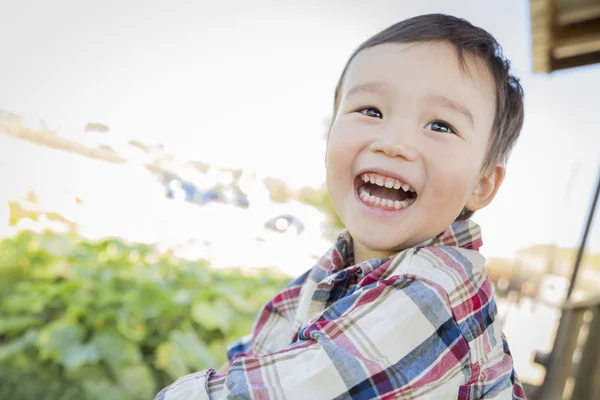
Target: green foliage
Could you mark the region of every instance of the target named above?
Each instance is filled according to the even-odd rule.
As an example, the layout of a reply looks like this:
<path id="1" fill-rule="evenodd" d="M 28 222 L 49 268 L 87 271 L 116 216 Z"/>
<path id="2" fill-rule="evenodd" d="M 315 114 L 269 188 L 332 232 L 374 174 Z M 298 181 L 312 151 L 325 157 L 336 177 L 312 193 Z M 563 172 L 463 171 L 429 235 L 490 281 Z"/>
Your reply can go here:
<path id="1" fill-rule="evenodd" d="M 145 245 L 129 245 L 117 239 L 110 239 L 97 242 L 86 241 L 72 234 L 62 235 L 24 231 L 14 237 L 0 241 L 0 398 L 29 399 L 150 399 L 160 389 L 185 374 L 210 367 L 217 368 L 226 360 L 226 345 L 248 333 L 258 309 L 287 283 L 286 279 L 265 275 L 247 276 L 238 271 L 213 271 L 201 262 L 183 262 L 157 253 L 153 247 Z"/>

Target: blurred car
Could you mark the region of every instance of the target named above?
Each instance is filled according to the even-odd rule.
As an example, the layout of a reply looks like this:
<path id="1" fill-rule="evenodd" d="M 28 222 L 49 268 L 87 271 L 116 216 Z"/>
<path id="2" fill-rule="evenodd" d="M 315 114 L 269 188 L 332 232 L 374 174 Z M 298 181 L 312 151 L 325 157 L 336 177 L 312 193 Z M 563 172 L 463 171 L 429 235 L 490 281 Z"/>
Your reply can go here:
<path id="1" fill-rule="evenodd" d="M 274 217 L 267 220 L 264 224 L 264 228 L 273 231 L 280 233 L 292 233 L 298 235 L 302 234 L 305 228 L 303 222 L 299 218 L 289 214 L 285 214 L 283 215 L 278 215 Z"/>
<path id="2" fill-rule="evenodd" d="M 221 188 L 215 187 L 208 190 L 203 190 L 199 188 L 193 183 L 185 180 L 174 174 L 157 174 L 155 178 L 165 186 L 165 194 L 168 198 L 182 200 L 198 205 L 204 205 L 212 202 L 216 202 L 228 204 L 243 208 L 249 207 L 249 203 L 247 197 L 242 193 L 228 186 Z"/>

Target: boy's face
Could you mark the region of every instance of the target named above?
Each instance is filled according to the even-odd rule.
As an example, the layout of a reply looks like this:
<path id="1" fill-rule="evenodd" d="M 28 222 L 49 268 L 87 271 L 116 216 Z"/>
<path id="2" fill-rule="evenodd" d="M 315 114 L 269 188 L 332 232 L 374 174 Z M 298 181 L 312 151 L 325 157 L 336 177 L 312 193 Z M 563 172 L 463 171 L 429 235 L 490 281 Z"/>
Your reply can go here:
<path id="1" fill-rule="evenodd" d="M 460 67 L 455 49 L 448 43 L 419 43 L 415 44 L 384 44 L 361 51 L 350 64 L 343 81 L 338 112 L 329 135 L 327 153 L 327 185 L 333 206 L 352 235 L 357 258 L 364 259 L 389 255 L 432 238 L 445 230 L 456 218 L 465 206 L 474 211 L 488 204 L 494 196 L 504 176 L 503 166 L 497 166 L 484 175 L 481 170 L 490 137 L 495 111 L 495 89 L 492 77 L 482 62 L 465 54 L 466 71 Z"/>

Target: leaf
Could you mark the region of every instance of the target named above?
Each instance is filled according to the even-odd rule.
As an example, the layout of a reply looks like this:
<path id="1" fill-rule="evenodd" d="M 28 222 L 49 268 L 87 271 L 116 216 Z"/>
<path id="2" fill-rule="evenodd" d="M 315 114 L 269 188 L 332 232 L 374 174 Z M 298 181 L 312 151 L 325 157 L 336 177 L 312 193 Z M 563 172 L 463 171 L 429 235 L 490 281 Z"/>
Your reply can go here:
<path id="1" fill-rule="evenodd" d="M 3 361 L 23 351 L 27 348 L 33 345 L 36 341 L 38 334 L 38 330 L 29 330 L 16 339 L 11 341 L 7 344 L 0 346 L 0 361 Z"/>
<path id="2" fill-rule="evenodd" d="M 69 369 L 75 369 L 79 368 L 84 365 L 89 364 L 93 364 L 100 360 L 100 355 L 98 350 L 93 343 L 90 343 L 85 345 L 75 345 L 67 350 L 63 355 L 62 362 L 65 367 Z"/>
<path id="3" fill-rule="evenodd" d="M 37 342 L 42 354 L 42 358 L 49 358 L 54 359 L 68 369 L 75 369 L 89 363 L 94 363 L 99 360 L 100 355 L 94 343 L 83 344 L 82 340 L 85 333 L 85 329 L 78 325 L 63 321 L 58 321 L 41 331 Z"/>
<path id="4" fill-rule="evenodd" d="M 64 361 L 73 346 L 80 345 L 85 333 L 84 327 L 65 321 L 56 321 L 45 328 L 41 331 L 37 341 L 38 346 L 41 352 L 42 358 L 53 358 L 59 361 Z"/>
<path id="5" fill-rule="evenodd" d="M 0 298 L 0 308 L 4 315 L 16 314 L 20 316 L 24 314 L 28 315 L 41 313 L 44 309 L 48 307 L 50 301 L 54 295 L 55 289 L 46 282 L 19 281 L 21 282 L 13 282 L 10 289 L 12 293 L 3 294 Z"/>
<path id="6" fill-rule="evenodd" d="M 130 398 L 129 397 L 119 384 L 111 379 L 104 368 L 99 365 L 94 366 L 86 366 L 79 369 L 67 372 L 68 378 L 82 386 L 86 394 L 85 399 L 88 400 L 124 399 Z"/>
<path id="7" fill-rule="evenodd" d="M 9 334 L 20 333 L 31 327 L 38 326 L 42 321 L 40 317 L 28 316 L 9 316 L 7 317 L 0 317 L 0 334 L 8 333 Z"/>
<path id="8" fill-rule="evenodd" d="M 215 311 L 211 304 L 204 302 L 198 302 L 198 301 L 193 304 L 191 311 L 191 316 L 193 320 L 201 325 L 207 329 L 217 329 L 220 325 L 220 317 Z"/>
<path id="9" fill-rule="evenodd" d="M 157 347 L 155 355 L 155 365 L 157 368 L 166 372 L 173 381 L 189 373 L 190 371 L 187 366 L 182 350 L 178 346 L 171 342 L 164 342 Z"/>
<path id="10" fill-rule="evenodd" d="M 50 234 L 51 235 L 45 235 L 40 238 L 40 249 L 47 253 L 51 256 L 57 258 L 65 258 L 72 254 L 75 248 L 75 244 L 71 238 L 67 236 Z"/>
<path id="11" fill-rule="evenodd" d="M 190 330 L 172 332 L 170 336 L 171 342 L 175 344 L 178 348 L 182 350 L 187 365 L 194 370 L 200 370 L 212 367 L 216 367 L 216 362 L 210 353 L 209 349 L 205 343 L 190 329 Z"/>
<path id="12" fill-rule="evenodd" d="M 172 332 L 169 336 L 169 341 L 163 343 L 158 346 L 155 358 L 155 363 L 156 367 L 165 371 L 172 379 L 176 379 L 193 371 L 205 369 L 210 367 L 214 367 L 218 364 L 211 354 L 209 349 L 203 341 L 189 328 Z"/>
<path id="13" fill-rule="evenodd" d="M 156 386 L 154 382 L 152 374 L 148 367 L 142 364 L 143 365 L 128 366 L 119 370 L 117 378 L 122 388 L 123 388 L 137 399 L 150 399 L 157 393 Z"/>
<path id="14" fill-rule="evenodd" d="M 192 295 L 190 291 L 190 290 L 185 289 L 181 289 L 176 292 L 172 298 L 175 303 L 179 306 L 185 306 L 189 305 L 192 301 Z"/>
<path id="15" fill-rule="evenodd" d="M 120 333 L 127 338 L 133 341 L 137 342 L 142 341 L 146 337 L 147 333 L 146 327 L 143 319 L 134 314 L 130 313 L 123 309 L 118 312 L 117 319 L 117 328 Z"/>
<path id="16" fill-rule="evenodd" d="M 147 318 L 159 317 L 163 311 L 172 301 L 165 295 L 167 294 L 154 284 L 143 284 L 142 286 L 137 288 L 137 290 L 129 292 L 126 297 L 126 301 L 130 306 L 134 312 Z"/>
<path id="17" fill-rule="evenodd" d="M 68 264 L 63 260 L 58 259 L 54 261 L 50 261 L 46 262 L 43 268 L 40 268 L 34 272 L 33 272 L 31 276 L 37 279 L 54 279 L 68 276 L 71 272 Z"/>
<path id="18" fill-rule="evenodd" d="M 101 359 L 105 360 L 111 367 L 118 370 L 119 367 L 124 365 L 139 364 L 142 358 L 141 353 L 137 345 L 124 337 L 117 331 L 113 329 L 105 329 L 95 334 L 91 341 L 96 348 L 99 354 Z"/>
<path id="19" fill-rule="evenodd" d="M 219 328 L 223 331 L 226 332 L 230 327 L 234 317 L 234 313 L 230 306 L 218 299 L 217 301 L 210 303 L 196 301 L 192 307 L 191 314 L 192 319 L 207 329 L 215 329 Z"/>

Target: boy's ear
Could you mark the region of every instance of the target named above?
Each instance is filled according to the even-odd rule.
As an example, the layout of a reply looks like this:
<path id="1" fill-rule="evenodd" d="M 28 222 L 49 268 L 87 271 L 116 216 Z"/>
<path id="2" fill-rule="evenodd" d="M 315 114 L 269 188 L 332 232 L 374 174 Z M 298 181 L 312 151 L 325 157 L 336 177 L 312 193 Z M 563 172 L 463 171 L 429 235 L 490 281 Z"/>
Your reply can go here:
<path id="1" fill-rule="evenodd" d="M 469 210 L 476 211 L 488 205 L 493 200 L 503 181 L 505 174 L 505 168 L 503 164 L 498 164 L 486 175 L 482 176 L 474 188 L 470 198 L 467 202 L 465 207 Z"/>

